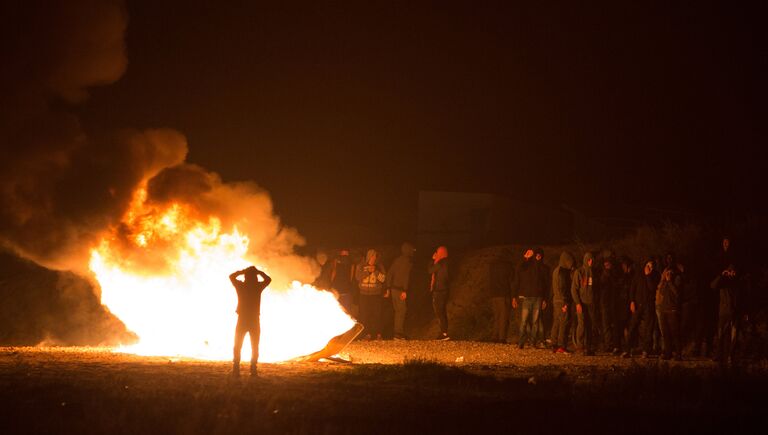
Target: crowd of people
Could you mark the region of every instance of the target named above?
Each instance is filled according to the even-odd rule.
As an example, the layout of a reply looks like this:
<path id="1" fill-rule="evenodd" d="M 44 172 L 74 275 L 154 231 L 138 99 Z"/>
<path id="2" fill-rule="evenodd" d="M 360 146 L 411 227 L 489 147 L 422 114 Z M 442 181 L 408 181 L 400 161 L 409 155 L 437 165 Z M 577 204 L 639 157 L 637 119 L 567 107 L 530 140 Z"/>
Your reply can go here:
<path id="1" fill-rule="evenodd" d="M 341 249 L 336 257 L 329 261 L 321 256 L 319 260 L 322 267 L 320 275 L 314 284 L 319 288 L 328 289 L 336 293 L 342 307 L 366 327 L 362 339 L 374 339 L 381 340 L 384 327 L 384 304 L 391 301 L 394 340 L 406 340 L 405 327 L 407 300 L 412 280 L 413 259 L 415 247 L 406 241 L 401 247 L 401 253 L 392 263 L 389 268 L 385 268 L 381 261 L 379 252 L 374 249 L 367 250 L 363 259 L 358 262 L 352 261 L 349 249 Z M 427 271 L 429 278 L 429 291 L 432 297 L 433 310 L 438 321 L 440 331 L 437 339 L 448 340 L 448 321 L 446 307 L 448 299 L 449 280 L 447 259 L 448 251 L 446 247 L 440 246 L 435 251 Z"/>
<path id="2" fill-rule="evenodd" d="M 491 304 L 493 308 L 493 341 L 507 342 L 510 311 L 519 310 L 519 329 L 517 345 L 521 349 L 527 344 L 565 355 L 575 351 L 591 356 L 600 351 L 623 357 L 658 355 L 663 359 L 706 356 L 722 362 L 733 360 L 740 329 L 749 318 L 749 291 L 739 260 L 731 251 L 729 238 L 724 238 L 718 255 L 704 273 L 704 280 L 688 275 L 686 268 L 671 252 L 660 258 L 650 257 L 637 264 L 627 256 L 614 257 L 611 252 L 604 252 L 597 260 L 591 252 L 585 253 L 579 266 L 570 252 L 562 252 L 556 267 L 551 272 L 543 261 L 543 251 L 535 248 L 526 249 L 521 262 L 515 266 L 508 256 L 494 262 L 490 269 Z M 543 314 L 551 306 L 551 325 L 548 339 L 544 329 Z"/>
<path id="3" fill-rule="evenodd" d="M 685 265 L 672 254 L 648 258 L 638 263 L 626 256 L 616 256 L 607 251 L 599 254 L 585 253 L 579 265 L 571 252 L 561 252 L 556 267 L 551 271 L 544 261 L 544 251 L 539 248 L 524 249 L 521 260 L 515 261 L 515 253 L 508 251 L 489 265 L 488 286 L 493 319 L 491 341 L 514 344 L 521 349 L 527 346 L 548 349 L 560 354 L 579 352 L 588 356 L 601 352 L 623 357 L 659 355 L 664 359 L 703 356 L 725 361 L 733 359 L 741 325 L 748 317 L 747 287 L 739 260 L 732 252 L 729 238 L 724 238 L 719 253 L 706 272 L 706 279 L 690 276 Z M 362 340 L 383 339 L 385 304 L 391 304 L 393 339 L 406 339 L 405 323 L 415 247 L 404 242 L 400 254 L 387 269 L 382 263 L 379 252 L 370 248 L 360 261 L 352 261 L 349 250 L 343 248 L 332 260 L 320 259 L 322 271 L 315 285 L 336 292 L 341 305 L 365 327 Z M 448 249 L 441 245 L 435 251 L 426 272 L 433 311 L 440 329 L 436 339 L 449 340 L 446 307 L 449 294 Z M 516 324 L 516 335 L 509 328 Z"/>

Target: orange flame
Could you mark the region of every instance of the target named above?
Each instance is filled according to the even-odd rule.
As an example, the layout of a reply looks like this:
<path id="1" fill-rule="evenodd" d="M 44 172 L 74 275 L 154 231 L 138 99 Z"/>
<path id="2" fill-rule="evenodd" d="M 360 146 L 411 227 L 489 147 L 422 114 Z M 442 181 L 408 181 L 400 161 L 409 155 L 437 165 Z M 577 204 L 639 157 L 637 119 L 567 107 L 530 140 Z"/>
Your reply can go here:
<path id="1" fill-rule="evenodd" d="M 234 338 L 237 298 L 228 277 L 229 273 L 252 264 L 247 258 L 249 238 L 233 226 L 230 232 L 223 232 L 220 220 L 212 216 L 206 221 L 192 217 L 195 211 L 182 204 L 175 203 L 159 209 L 146 205 L 146 191 L 139 190 L 122 224 L 92 252 L 90 266 L 102 288 L 102 302 L 134 332 L 139 336 L 140 343 L 120 350 L 145 355 L 177 355 L 216 360 L 231 359 Z M 262 297 L 260 361 L 270 362 L 287 360 L 312 353 L 323 348 L 329 339 L 350 329 L 355 323 L 341 308 L 332 293 L 318 290 L 311 286 L 294 281 L 287 289 L 267 288 Z M 250 346 L 247 339 L 242 349 L 245 360 L 250 354 Z M 268 264 L 260 268 L 270 274 L 283 271 L 271 271 Z"/>

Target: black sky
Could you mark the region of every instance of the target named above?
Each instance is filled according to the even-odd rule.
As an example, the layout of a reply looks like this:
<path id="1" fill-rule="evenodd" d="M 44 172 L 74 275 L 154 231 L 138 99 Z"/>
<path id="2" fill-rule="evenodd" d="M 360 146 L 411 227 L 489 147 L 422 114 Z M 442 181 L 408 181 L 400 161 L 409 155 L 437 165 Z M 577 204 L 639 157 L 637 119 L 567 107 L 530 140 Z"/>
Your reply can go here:
<path id="1" fill-rule="evenodd" d="M 493 192 L 548 203 L 661 206 L 717 213 L 728 208 L 765 211 L 763 170 L 768 162 L 763 155 L 766 57 L 765 8 L 733 4 L 643 5 L 612 4 L 586 8 L 582 5 L 534 7 L 474 2 L 446 6 L 445 2 L 360 2 L 356 5 L 265 6 L 256 2 L 164 2 L 128 0 L 127 71 L 119 82 L 93 91 L 89 102 L 77 107 L 86 129 L 173 127 L 188 136 L 191 161 L 220 173 L 227 180 L 253 179 L 272 193 L 277 212 L 311 239 L 323 241 L 324 232 L 340 226 L 371 226 L 398 238 L 414 228 L 416 194 L 421 189 Z"/>

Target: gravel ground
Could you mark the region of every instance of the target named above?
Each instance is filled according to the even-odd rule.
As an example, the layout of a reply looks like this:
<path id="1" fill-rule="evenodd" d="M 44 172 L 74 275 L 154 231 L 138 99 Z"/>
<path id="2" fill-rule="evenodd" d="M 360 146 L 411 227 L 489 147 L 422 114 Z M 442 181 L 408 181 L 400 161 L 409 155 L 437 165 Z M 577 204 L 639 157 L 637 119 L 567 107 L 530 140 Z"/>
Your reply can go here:
<path id="1" fill-rule="evenodd" d="M 339 355 L 353 364 L 343 364 L 331 362 L 309 363 L 288 362 L 269 364 L 260 364 L 265 374 L 291 373 L 296 371 L 339 370 L 361 364 L 401 364 L 413 361 L 424 361 L 484 371 L 497 371 L 499 375 L 524 369 L 545 369 L 557 372 L 590 369 L 604 369 L 610 371 L 644 365 L 668 364 L 672 366 L 687 367 L 698 369 L 715 368 L 716 364 L 707 359 L 687 359 L 683 361 L 661 361 L 656 358 L 625 358 L 604 354 L 589 357 L 578 354 L 554 354 L 551 350 L 526 348 L 521 350 L 516 345 L 463 341 L 423 341 L 419 340 L 397 341 L 356 341 L 348 345 Z M 37 365 L 83 363 L 90 364 L 91 368 L 124 364 L 135 365 L 156 365 L 161 364 L 200 369 L 214 373 L 228 372 L 230 366 L 228 361 L 204 361 L 181 357 L 149 357 L 113 352 L 110 348 L 87 347 L 0 347 L 0 367 L 17 364 L 28 364 L 32 367 Z"/>
<path id="2" fill-rule="evenodd" d="M 637 422 L 629 432 L 649 433 L 663 426 L 677 433 L 701 432 L 738 433 L 768 424 L 762 403 L 768 380 L 765 369 L 722 371 L 710 361 L 660 362 L 656 359 L 627 359 L 606 355 L 593 356 L 561 355 L 538 349 L 518 350 L 516 346 L 465 341 L 355 341 L 341 353 L 353 363 L 323 362 L 260 363 L 258 377 L 232 378 L 230 361 L 205 361 L 173 357 L 149 357 L 111 352 L 108 348 L 57 347 L 47 348 L 0 348 L 0 433 L 478 433 L 509 431 L 543 433 L 564 431 L 556 422 L 577 420 L 587 414 L 596 416 L 589 433 L 613 433 L 641 413 L 647 418 Z"/>
<path id="3" fill-rule="evenodd" d="M 425 341 L 412 340 L 408 341 L 357 341 L 350 344 L 341 354 L 355 363 L 368 363 L 397 364 L 412 360 L 427 360 L 449 365 L 515 367 L 555 367 L 559 366 L 602 367 L 608 368 L 618 366 L 629 367 L 635 364 L 654 364 L 658 362 L 658 358 L 625 358 L 599 353 L 595 356 L 588 357 L 580 354 L 556 354 L 548 349 L 536 349 L 532 348 L 518 349 L 516 345 L 465 341 Z M 677 362 L 668 360 L 668 364 L 695 367 L 712 367 L 716 365 L 709 360 L 699 358 Z"/>

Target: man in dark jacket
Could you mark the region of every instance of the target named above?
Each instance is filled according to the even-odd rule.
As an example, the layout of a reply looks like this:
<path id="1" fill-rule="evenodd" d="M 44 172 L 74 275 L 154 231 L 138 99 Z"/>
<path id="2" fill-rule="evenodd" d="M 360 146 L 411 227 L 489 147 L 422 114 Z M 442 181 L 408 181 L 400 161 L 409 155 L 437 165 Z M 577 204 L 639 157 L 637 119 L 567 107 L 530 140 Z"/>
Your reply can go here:
<path id="1" fill-rule="evenodd" d="M 743 286 L 741 278 L 737 275 L 737 271 L 735 265 L 730 265 L 713 280 L 711 287 L 719 292 L 717 346 L 716 355 L 714 359 L 722 363 L 729 362 L 733 362 L 733 358 L 735 354 L 735 341 L 738 334 L 738 326 L 742 310 Z"/>
<path id="2" fill-rule="evenodd" d="M 251 350 L 250 372 L 252 376 L 257 376 L 257 365 L 259 354 L 260 332 L 260 306 L 262 293 L 271 282 L 271 278 L 253 265 L 245 269 L 237 271 L 228 276 L 237 293 L 238 303 L 236 311 L 238 315 L 233 353 L 233 377 L 239 377 L 240 371 L 241 349 L 246 333 L 250 334 Z M 239 280 L 238 276 L 243 276 L 243 281 Z"/>
<path id="3" fill-rule="evenodd" d="M 629 307 L 631 316 L 627 334 L 627 347 L 622 356 L 627 357 L 631 356 L 639 334 L 639 339 L 642 350 L 642 356 L 646 358 L 652 349 L 653 333 L 656 321 L 654 310 L 654 298 L 656 289 L 660 279 L 660 275 L 655 269 L 655 265 L 654 260 L 650 259 L 646 261 L 642 271 L 636 277 L 631 287 L 629 296 L 630 302 Z"/>
<path id="4" fill-rule="evenodd" d="M 392 301 L 394 314 L 394 338 L 397 340 L 402 340 L 406 338 L 404 330 L 407 306 L 406 301 L 408 292 L 413 261 L 412 259 L 415 251 L 415 247 L 406 241 L 401 247 L 401 255 L 394 260 L 387 274 L 387 288 Z"/>
<path id="5" fill-rule="evenodd" d="M 544 249 L 539 247 L 534 250 L 534 258 L 539 269 L 540 277 L 540 285 L 542 288 L 542 296 L 541 311 L 539 316 L 536 330 L 535 341 L 543 348 L 546 338 L 546 332 L 545 325 L 551 327 L 551 317 L 547 314 L 552 310 L 547 310 L 551 296 L 549 293 L 551 290 L 551 273 L 549 268 L 544 261 Z"/>
<path id="6" fill-rule="evenodd" d="M 320 273 L 317 277 L 312 285 L 319 289 L 328 290 L 330 289 L 330 284 L 331 271 L 332 263 L 328 261 L 328 257 L 326 253 L 322 251 L 316 253 L 315 259 L 320 267 Z"/>
<path id="7" fill-rule="evenodd" d="M 592 335 L 592 327 L 596 320 L 594 307 L 595 299 L 592 266 L 594 259 L 593 255 L 588 251 L 584 256 L 583 261 L 583 265 L 575 271 L 572 282 L 571 293 L 576 309 L 578 323 L 576 335 L 577 345 L 584 354 L 588 356 L 594 355 L 594 341 Z"/>
<path id="8" fill-rule="evenodd" d="M 614 355 L 619 355 L 619 343 L 616 339 L 618 338 L 616 320 L 616 303 L 618 292 L 618 276 L 610 257 L 606 257 L 603 262 L 603 268 L 600 270 L 597 282 L 598 286 L 599 305 L 601 328 L 600 327 L 603 337 L 603 347 L 605 351 L 610 352 Z"/>
<path id="9" fill-rule="evenodd" d="M 570 353 L 567 349 L 567 342 L 569 337 L 568 330 L 570 323 L 570 317 L 569 312 L 572 301 L 571 292 L 571 278 L 573 271 L 573 258 L 570 253 L 564 251 L 561 254 L 558 265 L 553 271 L 551 283 L 553 300 L 552 304 L 553 320 L 553 325 L 551 334 L 552 346 L 554 352 L 559 353 Z"/>
<path id="10" fill-rule="evenodd" d="M 439 340 L 450 340 L 448 333 L 448 322 L 446 309 L 449 289 L 448 260 L 448 249 L 444 246 L 440 246 L 436 250 L 432 257 L 433 263 L 429 266 L 428 271 L 430 275 L 430 291 L 432 295 L 433 309 L 436 316 L 439 322 L 440 332 L 437 338 Z"/>
<path id="11" fill-rule="evenodd" d="M 655 294 L 655 303 L 657 315 L 663 343 L 662 359 L 669 359 L 674 355 L 677 360 L 682 360 L 681 353 L 679 324 L 680 296 L 682 285 L 682 279 L 678 270 L 673 263 L 670 262 L 662 274 L 660 283 Z"/>
<path id="12" fill-rule="evenodd" d="M 341 249 L 330 265 L 330 288 L 338 294 L 339 302 L 348 314 L 352 315 L 356 290 L 357 288 L 355 281 L 355 266 L 351 260 L 348 249 Z"/>
<path id="13" fill-rule="evenodd" d="M 514 268 L 510 258 L 510 252 L 505 250 L 500 257 L 491 262 L 489 266 L 489 282 L 490 300 L 493 313 L 493 324 L 492 341 L 498 343 L 505 343 L 507 338 L 509 319 L 513 279 L 514 279 Z"/>
<path id="14" fill-rule="evenodd" d="M 544 290 L 541 281 L 541 273 L 538 265 L 534 258 L 534 253 L 533 249 L 527 249 L 524 254 L 524 261 L 520 263 L 516 269 L 513 284 L 513 307 L 521 306 L 518 348 L 522 349 L 524 346 L 528 329 L 527 323 L 530 316 L 531 328 L 530 338 L 534 347 L 537 343 L 534 342 L 536 335 L 538 322 L 544 294 Z"/>
<path id="15" fill-rule="evenodd" d="M 730 236 L 726 235 L 722 237 L 721 246 L 716 257 L 715 269 L 718 274 L 727 268 L 732 265 L 736 266 L 740 266 L 732 245 L 732 241 Z"/>
<path id="16" fill-rule="evenodd" d="M 732 266 L 739 271 L 739 275 L 743 275 L 743 268 L 737 254 L 738 244 L 727 234 L 721 237 L 716 252 L 713 253 L 711 262 L 708 269 L 702 278 L 704 290 L 699 293 L 698 317 L 700 325 L 699 333 L 693 350 L 694 354 L 698 351 L 705 357 L 710 357 L 719 355 L 715 352 L 719 338 L 719 290 L 712 287 L 712 276 L 719 276 L 727 269 Z"/>
<path id="17" fill-rule="evenodd" d="M 630 301 L 630 293 L 633 282 L 636 278 L 636 274 L 632 260 L 625 256 L 620 259 L 621 269 L 618 279 L 617 287 L 618 291 L 615 303 L 615 311 L 616 315 L 613 342 L 620 344 L 617 346 L 621 349 L 625 348 L 624 343 L 625 332 L 628 327 L 631 313 L 629 309 Z"/>

